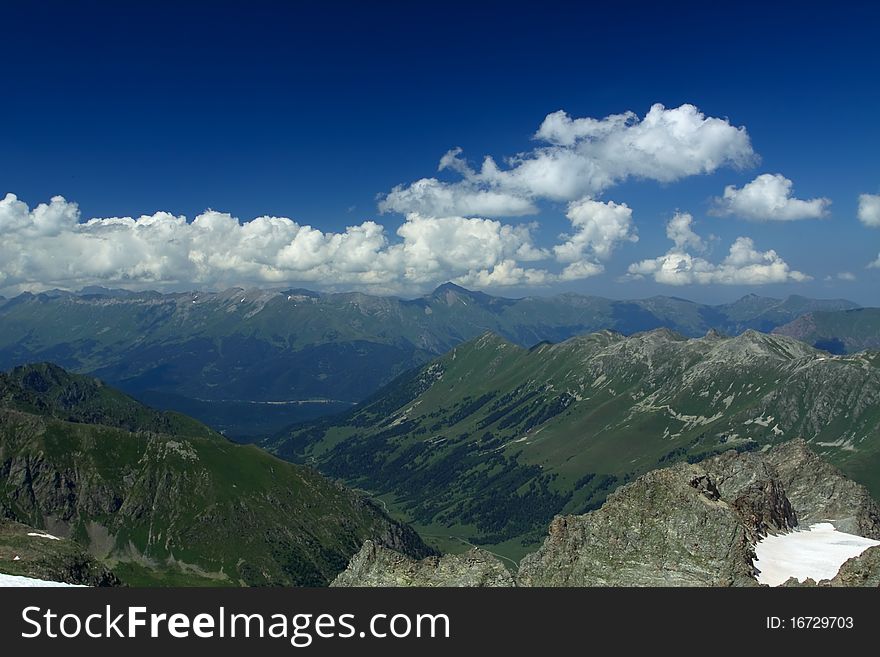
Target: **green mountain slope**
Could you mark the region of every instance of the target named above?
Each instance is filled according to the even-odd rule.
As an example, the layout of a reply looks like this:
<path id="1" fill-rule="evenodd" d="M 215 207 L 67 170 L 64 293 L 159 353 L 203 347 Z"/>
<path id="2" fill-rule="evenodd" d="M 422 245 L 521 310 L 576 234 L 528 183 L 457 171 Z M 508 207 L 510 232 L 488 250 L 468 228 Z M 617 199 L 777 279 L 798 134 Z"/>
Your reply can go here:
<path id="1" fill-rule="evenodd" d="M 598 507 L 611 490 L 645 472 L 681 460 L 696 460 L 731 448 L 744 451 L 799 437 L 876 493 L 880 487 L 880 355 L 832 356 L 792 339 L 749 331 L 730 339 L 714 333 L 694 340 L 661 329 L 628 337 L 606 331 L 526 350 L 490 333 L 458 347 L 441 358 L 401 378 L 349 414 L 300 427 L 266 443 L 283 457 L 315 463 L 319 469 L 382 495 L 426 534 L 496 546 L 504 554 L 518 555 L 556 513 L 582 513 Z"/>
<path id="2" fill-rule="evenodd" d="M 223 439 L 220 435 L 198 421 L 178 413 L 157 411 L 145 406 L 129 396 L 104 384 L 98 379 L 72 375 L 56 365 L 49 363 L 39 363 L 31 365 L 17 367 L 7 373 L 0 372 L 0 406 L 78 423 L 94 423 L 134 431 L 146 431 Z"/>
<path id="3" fill-rule="evenodd" d="M 791 322 L 775 328 L 772 333 L 793 337 L 833 353 L 854 353 L 859 351 L 880 349 L 880 308 L 864 308 L 839 311 L 811 312 L 802 316 Z"/>
<path id="4" fill-rule="evenodd" d="M 490 330 L 526 348 L 544 340 L 557 342 L 585 332 L 610 329 L 627 334 L 666 326 L 688 336 L 700 336 L 711 328 L 733 335 L 751 327 L 767 331 L 812 310 L 833 310 L 857 307 L 846 300 L 772 299 L 749 296 L 731 305 L 707 306 L 667 296 L 624 302 L 573 294 L 505 299 L 447 284 L 424 296 L 411 300 L 354 293 L 320 294 L 303 290 L 272 291 L 233 289 L 216 293 L 135 293 L 118 290 L 90 289 L 78 294 L 57 291 L 36 295 L 26 293 L 0 304 L 0 369 L 37 361 L 51 361 L 71 370 L 96 376 L 151 404 L 192 414 L 232 436 L 279 429 L 293 422 L 343 410 L 365 398 L 398 375 Z"/>
<path id="5" fill-rule="evenodd" d="M 324 585 L 334 578 L 365 540 L 371 539 L 422 555 L 429 552 L 416 535 L 353 492 L 327 480 L 313 470 L 282 461 L 253 446 L 236 445 L 191 420 L 154 412 L 93 380 L 44 365 L 17 369 L 3 378 L 0 400 L 0 515 L 75 541 L 107 565 L 126 583 L 151 585 L 196 584 L 227 585 Z"/>

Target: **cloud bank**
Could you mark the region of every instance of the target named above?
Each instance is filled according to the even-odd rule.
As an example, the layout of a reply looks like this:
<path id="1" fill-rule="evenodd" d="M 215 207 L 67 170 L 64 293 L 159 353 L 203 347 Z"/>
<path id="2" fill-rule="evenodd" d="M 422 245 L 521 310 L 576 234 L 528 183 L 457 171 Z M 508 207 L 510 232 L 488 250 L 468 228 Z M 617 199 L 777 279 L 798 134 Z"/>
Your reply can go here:
<path id="1" fill-rule="evenodd" d="M 792 196 L 793 182 L 781 174 L 762 174 L 739 189 L 732 185 L 726 186 L 722 198 L 716 198 L 713 213 L 721 216 L 732 215 L 753 221 L 792 221 L 806 219 L 817 219 L 826 216 L 828 207 L 832 202 L 826 198 L 817 198 L 809 200 L 802 200 Z"/>
<path id="2" fill-rule="evenodd" d="M 366 288 L 389 291 L 415 290 L 447 280 L 476 287 L 549 284 L 556 281 L 581 279 L 603 272 L 601 261 L 608 258 L 618 242 L 636 240 L 631 209 L 624 204 L 586 200 L 570 204 L 567 215 L 574 231 L 552 249 L 537 248 L 532 238 L 533 224 L 508 224 L 492 219 L 455 216 L 436 217 L 410 213 L 393 235 L 372 220 L 348 227 L 342 232 L 325 232 L 284 217 L 263 216 L 243 222 L 226 213 L 209 210 L 191 220 L 165 212 L 137 217 L 94 218 L 82 221 L 77 204 L 58 196 L 31 209 L 12 193 L 0 200 L 0 291 L 111 284 L 133 287 L 208 286 L 299 283 Z M 562 270 L 556 274 L 529 264 L 543 260 L 557 263 Z"/>
<path id="3" fill-rule="evenodd" d="M 81 221 L 78 205 L 58 196 L 32 210 L 12 193 L 0 201 L 0 231 L 4 236 L 0 251 L 0 289 L 109 283 L 132 286 L 190 284 L 210 286 L 298 282 L 398 289 L 487 272 L 495 284 L 510 284 L 512 275 L 505 267 L 494 269 L 506 261 L 530 262 L 548 255 L 533 245 L 530 225 L 507 225 L 491 219 L 408 215 L 393 243 L 383 226 L 369 220 L 340 232 L 324 232 L 283 217 L 262 216 L 242 223 L 230 214 L 208 210 L 191 220 L 165 212 L 139 217 L 98 218 Z"/>
<path id="4" fill-rule="evenodd" d="M 809 276 L 794 270 L 773 250 L 758 251 L 752 239 L 747 237 L 738 237 L 731 246 L 728 255 L 719 263 L 713 263 L 702 257 L 692 255 L 688 250 L 704 247 L 704 243 L 692 229 L 693 217 L 686 213 L 678 213 L 667 223 L 667 235 L 675 244 L 665 255 L 629 265 L 628 274 L 632 277 L 652 277 L 656 282 L 670 285 L 705 284 L 740 285 L 759 285 L 792 281 L 799 282 L 810 280 Z"/>
<path id="5" fill-rule="evenodd" d="M 464 159 L 460 147 L 449 151 L 440 160 L 438 171 L 451 171 L 461 178 L 455 182 L 445 182 L 433 177 L 394 187 L 379 203 L 381 212 L 416 213 L 431 216 L 461 215 L 518 216 L 537 213 L 539 200 L 570 202 L 596 195 L 619 183 L 632 178 L 670 183 L 689 176 L 711 173 L 724 166 L 745 167 L 758 161 L 745 128 L 732 126 L 726 119 L 707 117 L 694 106 L 687 104 L 671 109 L 656 103 L 641 120 L 633 111 L 600 119 L 571 117 L 562 110 L 546 116 L 533 138 L 542 145 L 509 158 L 503 167 L 487 155 L 477 171 Z"/>

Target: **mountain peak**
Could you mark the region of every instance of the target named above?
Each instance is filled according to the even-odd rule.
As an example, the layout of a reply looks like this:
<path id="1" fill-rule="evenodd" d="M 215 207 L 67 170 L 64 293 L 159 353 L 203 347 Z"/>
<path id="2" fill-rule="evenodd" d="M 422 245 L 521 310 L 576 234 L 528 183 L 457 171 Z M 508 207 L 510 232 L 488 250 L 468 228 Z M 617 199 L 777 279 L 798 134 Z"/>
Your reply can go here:
<path id="1" fill-rule="evenodd" d="M 688 339 L 679 333 L 665 326 L 660 327 L 633 334 L 630 338 L 635 338 L 639 337 L 653 340 L 670 341 L 679 342 Z"/>
<path id="2" fill-rule="evenodd" d="M 450 292 L 462 295 L 472 296 L 473 292 L 465 288 L 451 282 L 445 282 L 433 290 L 430 296 L 439 296 Z"/>
<path id="3" fill-rule="evenodd" d="M 51 362 L 39 362 L 17 366 L 8 373 L 9 380 L 18 383 L 22 388 L 36 392 L 43 393 L 55 386 L 66 386 L 78 378 L 87 382 L 87 378 L 72 374 L 63 368 Z"/>

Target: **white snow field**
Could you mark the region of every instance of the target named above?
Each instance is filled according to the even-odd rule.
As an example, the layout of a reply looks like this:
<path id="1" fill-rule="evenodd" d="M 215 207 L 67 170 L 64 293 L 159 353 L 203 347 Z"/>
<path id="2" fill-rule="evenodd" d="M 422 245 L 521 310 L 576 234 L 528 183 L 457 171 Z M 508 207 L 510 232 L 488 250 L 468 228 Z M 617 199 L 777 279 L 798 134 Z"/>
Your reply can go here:
<path id="1" fill-rule="evenodd" d="M 80 587 L 79 585 L 75 585 L 59 582 L 42 580 L 20 576 L 10 575 L 0 573 L 0 587 Z"/>
<path id="2" fill-rule="evenodd" d="M 792 576 L 801 581 L 809 577 L 816 581 L 833 578 L 848 559 L 859 555 L 870 547 L 880 545 L 878 541 L 838 531 L 830 522 L 812 524 L 808 531 L 794 531 L 789 533 L 768 536 L 755 545 L 756 556 L 755 567 L 759 570 L 758 581 L 769 586 L 780 586 Z"/>

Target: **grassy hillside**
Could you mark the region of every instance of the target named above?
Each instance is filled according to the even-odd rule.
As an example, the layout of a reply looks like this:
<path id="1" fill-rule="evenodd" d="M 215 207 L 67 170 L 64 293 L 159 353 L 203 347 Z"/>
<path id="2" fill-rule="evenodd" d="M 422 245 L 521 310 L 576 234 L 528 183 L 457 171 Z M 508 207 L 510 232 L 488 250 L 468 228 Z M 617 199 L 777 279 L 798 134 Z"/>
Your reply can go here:
<path id="1" fill-rule="evenodd" d="M 4 393 L 0 399 L 0 515 L 75 541 L 111 568 L 125 583 L 144 585 L 204 584 L 209 585 L 323 585 L 332 580 L 367 538 L 400 546 L 407 551 L 424 554 L 427 550 L 413 531 L 389 519 L 379 508 L 348 489 L 327 480 L 313 470 L 282 461 L 256 447 L 235 445 L 191 420 L 154 412 L 93 381 L 46 365 L 18 369 L 3 378 Z M 173 432 L 179 426 L 187 433 Z"/>

